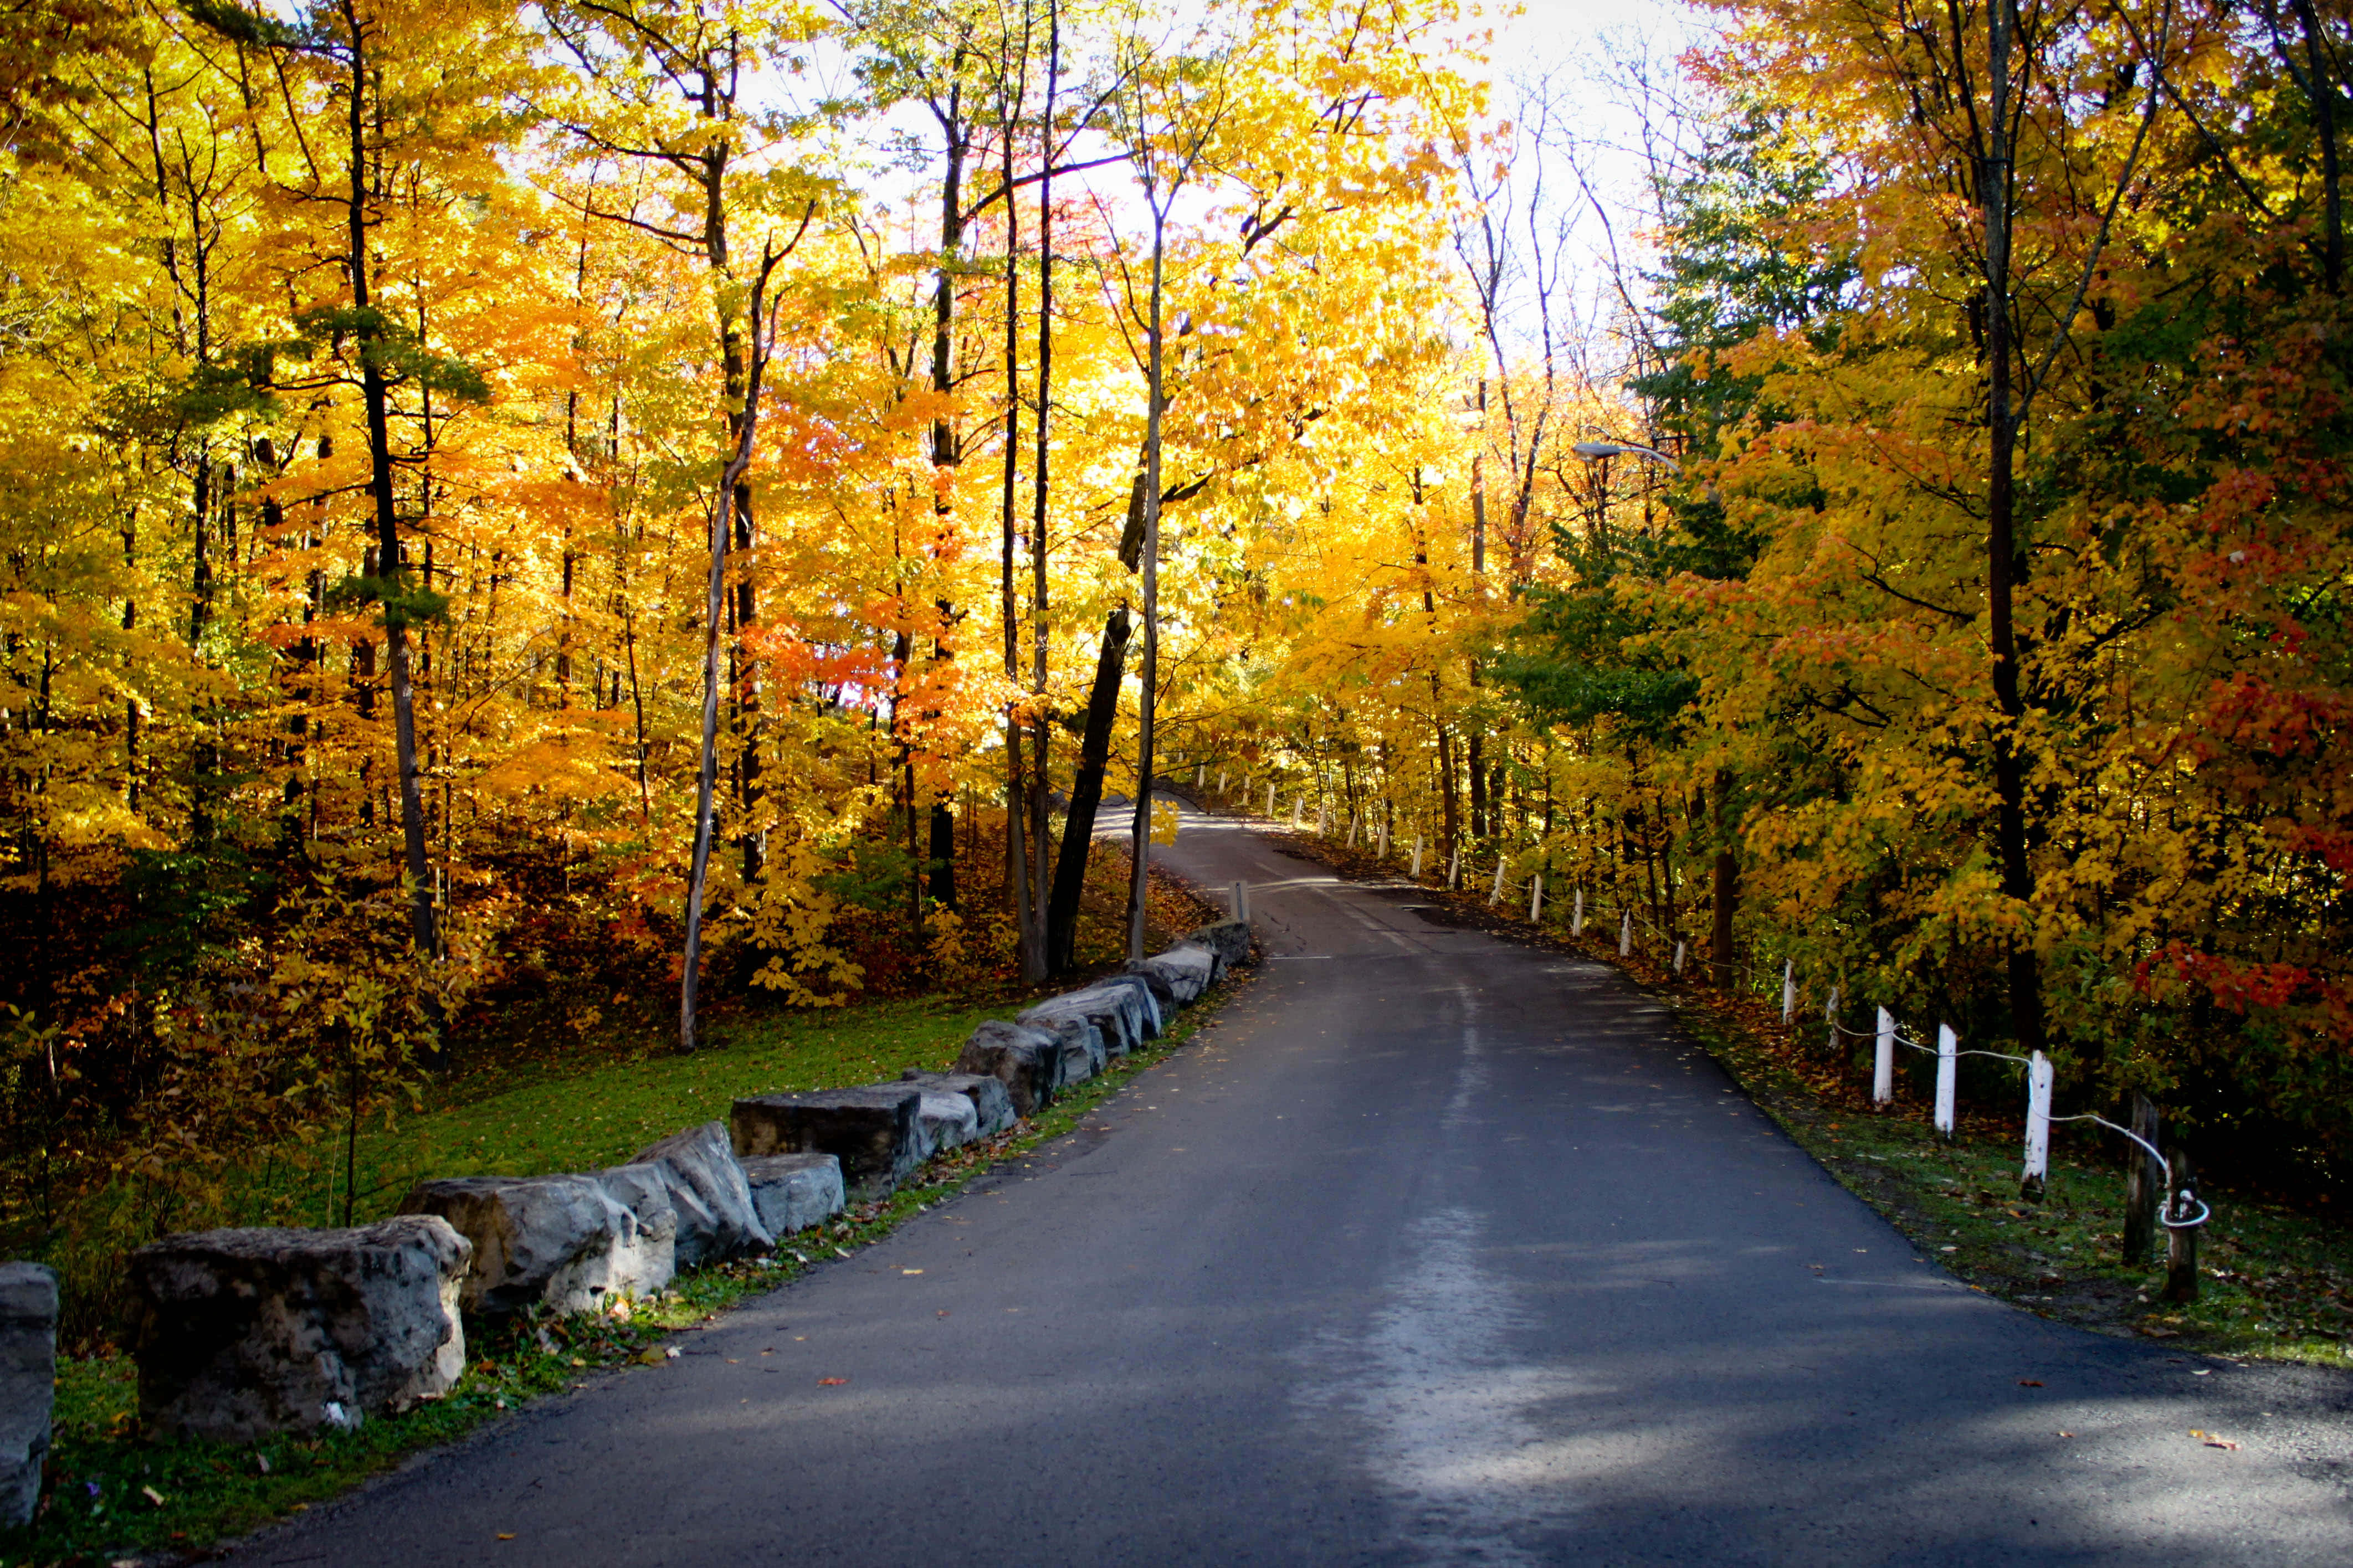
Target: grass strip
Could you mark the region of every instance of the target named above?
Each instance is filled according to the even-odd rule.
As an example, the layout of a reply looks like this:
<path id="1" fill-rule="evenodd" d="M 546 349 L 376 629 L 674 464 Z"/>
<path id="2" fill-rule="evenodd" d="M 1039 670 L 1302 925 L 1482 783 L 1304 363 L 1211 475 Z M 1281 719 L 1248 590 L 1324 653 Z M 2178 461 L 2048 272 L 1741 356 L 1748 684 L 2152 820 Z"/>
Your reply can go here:
<path id="1" fill-rule="evenodd" d="M 469 1371 L 448 1395 L 403 1414 L 373 1420 L 355 1432 L 275 1437 L 252 1445 L 141 1438 L 136 1432 L 136 1370 L 127 1353 L 60 1360 L 48 1494 L 33 1526 L 0 1535 L 0 1568 L 70 1568 L 179 1558 L 328 1500 L 422 1451 L 455 1441 L 537 1397 L 580 1385 L 592 1374 L 668 1361 L 663 1340 L 881 1239 L 905 1219 L 958 1194 L 973 1178 L 1068 1132 L 1103 1100 L 1189 1042 L 1247 981 L 1240 976 L 1213 988 L 1175 1018 L 1166 1033 L 1062 1096 L 1027 1123 L 933 1161 L 889 1198 L 858 1206 L 821 1229 L 794 1234 L 772 1255 L 683 1273 L 659 1297 L 569 1319 L 528 1314 L 495 1329 L 468 1322 Z M 565 1082 L 575 1093 L 600 1094 L 608 1075 L 635 1086 L 634 1111 L 570 1123 L 578 1141 L 562 1147 L 629 1150 L 644 1141 L 635 1118 L 656 1112 L 649 1084 L 670 1083 L 681 1096 L 659 1117 L 666 1131 L 710 1118 L 704 1098 L 724 1076 L 688 1070 L 630 1078 L 649 1058 Z M 937 1066 L 937 1050 L 906 1065 Z M 494 1116 L 488 1100 L 465 1110 Z"/>

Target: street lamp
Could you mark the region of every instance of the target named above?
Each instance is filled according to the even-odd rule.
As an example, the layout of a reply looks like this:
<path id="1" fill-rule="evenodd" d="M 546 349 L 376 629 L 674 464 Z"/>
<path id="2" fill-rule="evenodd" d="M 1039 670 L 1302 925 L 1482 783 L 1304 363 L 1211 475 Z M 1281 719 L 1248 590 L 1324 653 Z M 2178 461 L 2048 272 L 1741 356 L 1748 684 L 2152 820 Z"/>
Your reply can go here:
<path id="1" fill-rule="evenodd" d="M 1662 465 L 1672 470 L 1680 471 L 1680 463 L 1675 459 L 1652 448 L 1637 445 L 1609 441 L 1586 441 L 1574 444 L 1570 449 L 1577 455 L 1591 459 L 1603 459 L 1619 456 L 1631 456 L 1645 461 Z"/>

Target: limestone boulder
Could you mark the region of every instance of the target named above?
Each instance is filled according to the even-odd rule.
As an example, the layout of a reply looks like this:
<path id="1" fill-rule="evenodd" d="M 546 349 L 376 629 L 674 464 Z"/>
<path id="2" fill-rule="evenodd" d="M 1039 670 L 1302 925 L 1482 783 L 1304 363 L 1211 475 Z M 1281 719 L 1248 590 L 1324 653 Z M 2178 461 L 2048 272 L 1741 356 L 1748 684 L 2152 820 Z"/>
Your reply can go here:
<path id="1" fill-rule="evenodd" d="M 927 1092 L 944 1092 L 965 1096 L 973 1105 L 977 1124 L 976 1137 L 989 1138 L 1014 1126 L 1018 1117 L 1006 1083 L 993 1076 L 966 1072 L 933 1073 L 911 1068 L 902 1073 L 902 1080 L 918 1084 Z"/>
<path id="2" fill-rule="evenodd" d="M 1094 982 L 1080 995 L 1103 998 L 1117 1009 L 1118 1026 L 1129 1050 L 1141 1047 L 1158 1033 L 1156 1005 L 1153 1003 L 1148 987 L 1128 976 L 1115 976 Z"/>
<path id="3" fill-rule="evenodd" d="M 807 1152 L 750 1157 L 741 1162 L 754 1205 L 765 1230 L 780 1240 L 790 1234 L 821 1225 L 845 1208 L 845 1190 L 839 1161 L 830 1153 Z"/>
<path id="4" fill-rule="evenodd" d="M 1033 1018 L 1024 1015 L 1025 1026 L 1050 1036 L 1054 1041 L 1053 1090 L 1057 1092 L 1094 1077 L 1107 1063 L 1108 1052 L 1098 1026 L 1081 1011 L 1065 1009 L 1043 1013 Z"/>
<path id="5" fill-rule="evenodd" d="M 772 1247 L 775 1237 L 761 1224 L 744 1173 L 734 1154 L 727 1123 L 714 1121 L 660 1141 L 635 1155 L 636 1162 L 653 1164 L 662 1172 L 677 1217 L 676 1263 L 680 1268 L 693 1267 Z"/>
<path id="6" fill-rule="evenodd" d="M 675 1271 L 680 1243 L 681 1215 L 672 1198 L 673 1185 L 667 1171 L 650 1162 L 635 1162 L 586 1173 L 637 1220 L 636 1254 L 645 1273 L 666 1283 Z M 658 1284 L 630 1288 L 633 1294 L 660 1289 Z"/>
<path id="7" fill-rule="evenodd" d="M 1207 949 L 1217 960 L 1212 980 L 1221 979 L 1228 970 L 1245 967 L 1250 963 L 1252 942 L 1250 923 L 1240 920 L 1228 920 L 1203 926 L 1189 933 L 1184 942 Z"/>
<path id="8" fill-rule="evenodd" d="M 170 1237 L 132 1252 L 129 1274 L 137 1302 L 134 1342 L 142 1427 L 147 1435 L 248 1443 L 273 1433 L 354 1428 L 370 1416 L 396 1413 L 448 1392 L 464 1369 L 465 1347 L 458 1304 L 472 1250 L 467 1239 L 438 1215 L 406 1215 L 351 1229 L 229 1229 Z"/>
<path id="9" fill-rule="evenodd" d="M 739 1159 L 779 1153 L 829 1152 L 839 1160 L 849 1201 L 863 1202 L 887 1196 L 932 1153 L 921 1112 L 923 1091 L 913 1084 L 886 1084 L 856 1088 L 766 1095 L 739 1100 L 733 1103 L 731 1124 L 733 1149 Z"/>
<path id="10" fill-rule="evenodd" d="M 618 1295 L 646 1296 L 668 1285 L 674 1272 L 677 1221 L 666 1178 L 648 1165 L 631 1165 L 593 1174 L 559 1174 L 522 1178 L 483 1176 L 427 1181 L 415 1187 L 402 1204 L 404 1213 L 439 1215 L 472 1245 L 472 1258 L 460 1301 L 468 1311 L 503 1316 L 535 1306 L 560 1315 L 597 1309 Z"/>
<path id="11" fill-rule="evenodd" d="M 1189 942 L 1180 943 L 1154 957 L 1130 962 L 1127 971 L 1142 975 L 1156 986 L 1166 984 L 1174 1004 L 1181 1006 L 1197 999 L 1213 982 L 1219 973 L 1217 957 L 1210 950 Z"/>
<path id="12" fill-rule="evenodd" d="M 1029 1118 L 1053 1099 L 1061 1047 L 1053 1033 L 998 1020 L 989 1020 L 977 1026 L 953 1065 L 955 1073 L 994 1078 L 1003 1084 L 1016 1116 Z"/>
<path id="13" fill-rule="evenodd" d="M 1167 1016 L 1161 998 L 1144 975 L 1120 972 L 1095 982 L 1095 987 L 1126 991 L 1133 994 L 1140 1038 L 1145 1040 L 1157 1037 L 1166 1026 Z"/>
<path id="14" fill-rule="evenodd" d="M 1158 958 L 1131 961 L 1124 965 L 1120 976 L 1145 985 L 1154 997 L 1165 1020 L 1180 1007 L 1184 999 L 1179 997 L 1168 973 L 1157 966 Z"/>
<path id="15" fill-rule="evenodd" d="M 971 1100 L 959 1093 L 923 1088 L 918 1115 L 923 1124 L 924 1139 L 934 1156 L 976 1141 L 979 1135 L 977 1113 Z"/>
<path id="16" fill-rule="evenodd" d="M 39 1264 L 12 1261 L 0 1265 L 0 1529 L 28 1523 L 39 1500 L 44 1463 L 50 1447 L 56 1367 L 56 1334 L 59 1305 L 57 1275 Z"/>
<path id="17" fill-rule="evenodd" d="M 1104 1059 L 1124 1056 L 1144 1040 L 1141 1033 L 1142 1011 L 1127 991 L 1098 987 L 1051 997 L 1019 1015 L 1018 1021 L 1035 1027 L 1052 1029 L 1064 1018 L 1078 1017 L 1092 1026 Z M 1099 1071 L 1104 1062 L 1099 1058 L 1094 1065 Z"/>

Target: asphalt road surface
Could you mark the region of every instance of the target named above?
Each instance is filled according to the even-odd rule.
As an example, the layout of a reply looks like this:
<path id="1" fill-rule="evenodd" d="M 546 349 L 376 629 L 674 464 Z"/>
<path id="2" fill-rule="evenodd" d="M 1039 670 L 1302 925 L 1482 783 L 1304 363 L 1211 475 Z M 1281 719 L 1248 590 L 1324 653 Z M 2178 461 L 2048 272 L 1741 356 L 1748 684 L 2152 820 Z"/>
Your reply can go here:
<path id="1" fill-rule="evenodd" d="M 1209 885 L 1247 878 L 1266 964 L 1246 994 L 1189 1047 L 1104 1103 L 1080 1131 L 996 1173 L 873 1247 L 680 1339 L 681 1360 L 599 1378 L 242 1548 L 249 1564 L 576 1564 L 1876 1563 L 2353 1563 L 2353 1386 L 2337 1373 L 2240 1366 L 2058 1327 L 1958 1286 L 1781 1135 L 1651 1001 L 1599 967 L 1423 921 L 1407 891 L 1343 884 L 1237 825 L 1188 816 L 1170 862 Z"/>

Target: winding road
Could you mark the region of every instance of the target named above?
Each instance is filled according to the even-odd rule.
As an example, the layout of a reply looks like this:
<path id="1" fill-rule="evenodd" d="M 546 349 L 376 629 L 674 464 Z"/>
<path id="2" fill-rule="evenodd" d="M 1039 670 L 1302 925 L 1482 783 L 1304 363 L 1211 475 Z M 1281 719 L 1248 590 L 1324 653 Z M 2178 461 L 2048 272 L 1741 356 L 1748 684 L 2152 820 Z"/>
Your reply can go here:
<path id="1" fill-rule="evenodd" d="M 238 1549 L 247 1564 L 577 1564 L 1875 1563 L 2353 1563 L 2353 1377 L 2209 1360 L 2054 1325 L 1959 1286 L 1786 1139 L 1649 998 L 1603 967 L 1423 921 L 1409 890 L 1344 883 L 1237 822 L 1187 813 L 1167 862 L 1207 885 L 1249 880 L 1264 969 L 1198 1039 L 1103 1103 L 1078 1131 L 999 1169 L 876 1245 L 679 1339 L 680 1361 L 600 1377 Z"/>

